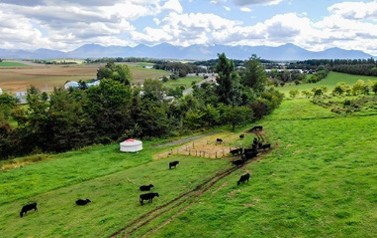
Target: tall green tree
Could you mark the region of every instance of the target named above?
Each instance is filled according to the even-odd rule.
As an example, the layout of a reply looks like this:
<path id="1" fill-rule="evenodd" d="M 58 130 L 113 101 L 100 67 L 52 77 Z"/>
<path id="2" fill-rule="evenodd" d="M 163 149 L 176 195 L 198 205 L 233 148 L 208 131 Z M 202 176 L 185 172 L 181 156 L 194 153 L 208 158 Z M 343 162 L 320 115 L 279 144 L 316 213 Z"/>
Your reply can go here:
<path id="1" fill-rule="evenodd" d="M 252 55 L 250 59 L 246 61 L 244 65 L 245 69 L 242 73 L 241 80 L 242 84 L 253 89 L 253 91 L 259 94 L 264 91 L 267 83 L 267 75 L 263 66 L 259 59 L 256 55 Z"/>
<path id="2" fill-rule="evenodd" d="M 240 104 L 241 99 L 241 95 L 240 88 L 238 82 L 240 78 L 238 74 L 235 70 L 234 62 L 228 59 L 227 58 L 224 53 L 218 55 L 218 62 L 216 66 L 216 73 L 218 73 L 217 82 L 218 85 L 216 91 L 219 101 L 219 102 L 223 103 L 227 105 L 236 105 Z"/>
<path id="3" fill-rule="evenodd" d="M 126 64 L 116 64 L 113 62 L 108 62 L 105 67 L 100 67 L 97 71 L 97 78 L 100 79 L 110 79 L 121 82 L 122 84 L 126 85 L 130 85 L 132 81 L 132 76 L 131 72 L 129 68 Z"/>
<path id="4" fill-rule="evenodd" d="M 66 91 L 61 88 L 55 89 L 50 98 L 49 117 L 48 116 L 49 121 L 48 125 L 50 133 L 50 139 L 46 149 L 49 151 L 54 151 L 59 152 L 68 150 L 74 148 L 79 148 L 94 142 L 94 124 L 88 113 L 85 112 L 83 107 L 86 101 L 86 92 L 83 90 Z"/>
<path id="5" fill-rule="evenodd" d="M 85 112 L 87 112 L 94 123 L 96 131 L 96 136 L 100 143 L 102 139 L 116 139 L 120 137 L 126 129 L 132 125 L 130 114 L 131 100 L 131 90 L 129 86 L 126 86 L 117 81 L 105 79 L 103 79 L 98 87 L 92 87 L 86 90 L 88 99 L 84 108 Z"/>

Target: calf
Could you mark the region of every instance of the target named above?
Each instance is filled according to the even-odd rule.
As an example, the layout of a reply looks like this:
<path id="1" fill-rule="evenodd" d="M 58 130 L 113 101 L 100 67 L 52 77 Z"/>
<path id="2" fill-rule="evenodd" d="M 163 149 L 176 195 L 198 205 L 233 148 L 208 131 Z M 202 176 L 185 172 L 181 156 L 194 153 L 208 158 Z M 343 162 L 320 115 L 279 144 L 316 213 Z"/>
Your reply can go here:
<path id="1" fill-rule="evenodd" d="M 263 126 L 254 126 L 253 128 L 248 131 L 251 132 L 259 131 L 263 130 Z"/>
<path id="2" fill-rule="evenodd" d="M 85 199 L 78 199 L 76 202 L 77 205 L 82 206 L 83 206 L 89 203 L 90 202 L 92 202 L 88 199 L 83 200 Z"/>
<path id="3" fill-rule="evenodd" d="M 150 185 L 144 185 L 140 186 L 140 190 L 143 191 L 150 191 L 150 189 L 154 187 L 151 183 Z"/>
<path id="4" fill-rule="evenodd" d="M 271 144 L 265 144 L 261 146 L 261 149 L 266 150 L 266 149 L 270 149 L 271 148 Z"/>
<path id="5" fill-rule="evenodd" d="M 250 174 L 248 173 L 246 174 L 241 176 L 238 182 L 237 181 L 237 185 L 241 185 L 239 184 L 243 183 L 247 181 L 248 183 L 250 176 Z"/>
<path id="6" fill-rule="evenodd" d="M 244 134 L 242 134 L 238 137 L 241 139 L 244 139 Z"/>
<path id="7" fill-rule="evenodd" d="M 35 209 L 33 210 L 37 211 L 37 203 L 35 202 L 33 203 L 31 203 L 23 206 L 21 211 L 20 214 L 21 219 L 23 216 L 24 215 L 29 211 Z"/>
<path id="8" fill-rule="evenodd" d="M 241 159 L 237 160 L 232 161 L 232 165 L 233 164 L 237 166 L 242 166 L 244 164 L 245 160 Z"/>
<path id="9" fill-rule="evenodd" d="M 243 150 L 242 148 L 240 148 L 236 149 L 230 150 L 230 154 L 234 155 L 233 156 L 242 154 Z"/>
<path id="10" fill-rule="evenodd" d="M 157 193 L 145 193 L 147 194 L 142 194 L 141 193 L 140 198 L 139 200 L 141 205 L 145 204 L 144 203 L 144 200 L 148 200 L 151 203 L 154 197 L 159 197 L 159 194 Z"/>
<path id="11" fill-rule="evenodd" d="M 179 164 L 179 161 L 172 161 L 174 162 L 170 162 L 169 165 L 169 169 L 174 168 L 172 167 L 176 168 L 177 164 Z"/>
<path id="12" fill-rule="evenodd" d="M 222 144 L 223 142 L 223 140 L 219 138 L 216 139 L 216 144 Z"/>

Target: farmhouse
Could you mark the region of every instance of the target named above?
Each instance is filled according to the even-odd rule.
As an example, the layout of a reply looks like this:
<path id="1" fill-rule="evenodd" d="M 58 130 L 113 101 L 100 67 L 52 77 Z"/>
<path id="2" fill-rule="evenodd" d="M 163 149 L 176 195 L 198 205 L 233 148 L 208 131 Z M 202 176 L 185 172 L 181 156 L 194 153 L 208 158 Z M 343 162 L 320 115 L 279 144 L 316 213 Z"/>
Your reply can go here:
<path id="1" fill-rule="evenodd" d="M 130 138 L 120 143 L 120 151 L 125 152 L 137 152 L 142 150 L 143 149 L 142 145 L 142 141 L 141 141 L 134 139 Z"/>

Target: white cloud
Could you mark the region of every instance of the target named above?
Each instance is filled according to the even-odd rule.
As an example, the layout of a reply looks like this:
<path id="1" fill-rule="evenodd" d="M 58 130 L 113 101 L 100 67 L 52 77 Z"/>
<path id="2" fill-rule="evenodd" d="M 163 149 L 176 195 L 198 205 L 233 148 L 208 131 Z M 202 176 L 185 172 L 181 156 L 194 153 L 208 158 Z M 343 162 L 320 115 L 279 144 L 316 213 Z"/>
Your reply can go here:
<path id="1" fill-rule="evenodd" d="M 241 7 L 240 10 L 244 12 L 251 12 L 252 10 L 250 8 L 246 7 Z"/>
<path id="2" fill-rule="evenodd" d="M 183 9 L 179 1 L 177 0 L 168 0 L 162 7 L 162 9 L 166 10 L 170 10 L 174 11 L 178 13 L 182 13 L 183 11 Z"/>
<path id="3" fill-rule="evenodd" d="M 328 14 L 320 19 L 315 21 L 309 19 L 310 13 L 288 13 L 276 15 L 255 23 L 237 21 L 237 16 L 231 14 L 237 11 L 228 11 L 236 7 L 247 12 L 253 9 L 253 4 L 271 5 L 283 2 L 283 0 L 215 0 L 209 1 L 219 7 L 216 7 L 206 2 L 209 6 L 206 13 L 190 13 L 184 8 L 183 0 L 116 0 L 112 2 L 104 0 L 94 0 L 89 2 L 80 0 L 60 0 L 58 5 L 55 0 L 37 0 L 33 1 L 15 0 L 0 0 L 0 48 L 21 48 L 25 49 L 50 48 L 65 50 L 70 50 L 87 43 L 98 43 L 106 45 L 134 45 L 138 43 L 157 44 L 164 42 L 182 46 L 194 44 L 269 45 L 274 46 L 289 43 L 293 43 L 311 50 L 321 50 L 331 47 L 360 50 L 377 55 L 377 1 L 351 2 L 343 2 L 331 5 L 328 9 Z M 187 0 L 192 5 L 197 3 L 204 4 L 202 0 L 193 1 Z M 222 16 L 209 12 L 215 7 L 217 12 Z M 146 27 L 138 28 L 139 20 Z"/>
<path id="4" fill-rule="evenodd" d="M 256 4 L 271 5 L 275 5 L 280 3 L 284 0 L 234 0 L 235 5 L 244 6 Z"/>
<path id="5" fill-rule="evenodd" d="M 344 2 L 335 4 L 329 7 L 328 10 L 333 14 L 349 19 L 361 19 L 372 18 L 376 19 L 377 17 L 377 1 L 374 1 L 370 2 Z"/>

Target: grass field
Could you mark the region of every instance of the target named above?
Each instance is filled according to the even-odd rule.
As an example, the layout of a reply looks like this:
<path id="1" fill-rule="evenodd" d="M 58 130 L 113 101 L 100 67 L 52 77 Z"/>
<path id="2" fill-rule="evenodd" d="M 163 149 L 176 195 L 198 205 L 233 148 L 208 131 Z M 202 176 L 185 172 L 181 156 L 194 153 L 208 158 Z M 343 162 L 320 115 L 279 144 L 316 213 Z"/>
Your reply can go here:
<path id="1" fill-rule="evenodd" d="M 293 89 L 298 89 L 300 92 L 304 90 L 310 91 L 312 88 L 317 87 L 326 87 L 329 89 L 327 90 L 332 90 L 337 84 L 338 83 L 343 82 L 349 85 L 353 85 L 357 80 L 364 80 L 365 82 L 372 81 L 377 81 L 377 77 L 367 76 L 353 75 L 341 73 L 334 72 L 330 72 L 326 78 L 316 83 L 312 84 L 308 84 L 294 85 L 294 84 L 283 86 L 285 87 L 279 87 L 278 89 L 287 96 L 289 95 L 289 91 Z"/>
<path id="2" fill-rule="evenodd" d="M 228 159 L 211 159 L 180 155 L 174 155 L 169 158 L 154 160 L 154 156 L 182 146 L 173 138 L 171 142 L 155 141 L 146 141 L 142 152 L 135 154 L 118 153 L 118 145 L 94 146 L 75 151 L 54 155 L 36 155 L 0 163 L 0 237 L 108 237 L 146 214 L 153 214 L 153 220 L 136 228 L 130 237 L 212 237 L 216 238 L 231 237 L 377 237 L 377 167 L 375 143 L 377 139 L 377 116 L 352 114 L 344 116 L 333 113 L 328 109 L 313 104 L 306 99 L 284 100 L 280 108 L 259 123 L 263 125 L 267 141 L 272 144 L 273 150 L 253 162 L 213 183 L 209 188 L 196 193 L 196 187 L 219 172 L 232 167 Z M 224 138 L 228 146 L 248 145 L 254 136 L 247 133 L 244 141 L 238 140 L 238 133 L 222 132 L 200 139 L 213 141 L 217 138 Z M 141 206 L 138 201 L 138 186 L 150 183 L 155 185 L 154 191 L 161 195 L 151 203 Z M 189 191 L 194 191 L 191 197 L 173 204 L 167 213 L 152 213 L 157 209 Z M 30 212 L 23 218 L 19 217 L 21 206 L 31 201 L 38 201 L 38 212 Z M 237 186 L 236 182 L 245 171 L 251 172 L 250 182 Z M 93 202 L 84 207 L 77 207 L 73 202 L 79 198 L 90 198 Z M 176 169 L 168 170 L 168 162 L 174 160 L 181 161 Z M 336 84 L 340 78 L 330 73 L 330 86 Z"/>
<path id="3" fill-rule="evenodd" d="M 9 92 L 25 91 L 31 84 L 43 91 L 52 91 L 54 87 L 61 87 L 68 81 L 90 80 L 96 78 L 97 69 L 102 65 L 98 64 L 93 64 L 87 65 L 84 64 L 80 65 L 41 65 L 18 67 L 0 67 L 0 88 Z M 130 64 L 130 69 L 134 79 L 134 83 L 142 83 L 145 78 L 159 78 L 165 75 L 169 75 L 169 73 L 165 71 L 152 69 L 147 69 L 143 68 L 144 64 L 141 63 L 137 64 Z"/>
<path id="4" fill-rule="evenodd" d="M 377 136 L 377 116 L 363 117 L 342 117 L 332 116 L 321 108 L 314 106 L 307 108 L 308 104 L 301 105 L 303 100 L 284 101 L 281 108 L 262 122 L 275 149 L 272 153 L 258 163 L 252 163 L 246 168 L 251 171 L 252 177 L 249 183 L 241 186 L 236 186 L 237 176 L 226 178 L 202 197 L 200 201 L 160 230 L 151 233 L 149 237 L 343 237 L 376 237 L 377 233 L 377 164 L 375 158 L 375 143 Z"/>
<path id="5" fill-rule="evenodd" d="M 16 62 L 6 61 L 2 61 L 4 62 L 0 62 L 0 67 L 20 67 L 27 66 L 27 65 L 22 63 Z"/>
<path id="6" fill-rule="evenodd" d="M 174 88 L 182 86 L 185 88 L 187 88 L 191 87 L 193 82 L 199 82 L 203 80 L 203 77 L 185 77 L 175 80 L 169 80 L 168 82 L 164 83 L 164 87 L 165 86 L 169 88 Z"/>

